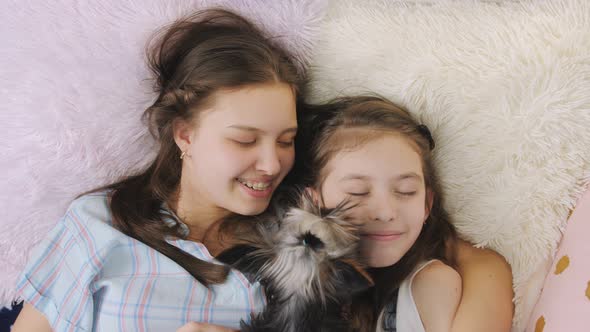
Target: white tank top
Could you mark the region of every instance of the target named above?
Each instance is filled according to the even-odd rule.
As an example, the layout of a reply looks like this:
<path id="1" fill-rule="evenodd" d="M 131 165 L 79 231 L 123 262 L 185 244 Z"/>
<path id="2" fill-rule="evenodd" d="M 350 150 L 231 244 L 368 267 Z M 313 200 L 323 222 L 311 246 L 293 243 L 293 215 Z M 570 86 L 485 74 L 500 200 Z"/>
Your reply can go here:
<path id="1" fill-rule="evenodd" d="M 401 284 L 399 288 L 395 313 L 389 312 L 388 305 L 381 313 L 377 322 L 377 332 L 425 332 L 425 329 L 421 320 L 419 313 L 412 295 L 412 285 L 415 275 L 428 265 L 437 260 L 432 260 L 419 264 L 414 270 Z M 384 315 L 389 315 L 388 317 L 384 317 Z"/>

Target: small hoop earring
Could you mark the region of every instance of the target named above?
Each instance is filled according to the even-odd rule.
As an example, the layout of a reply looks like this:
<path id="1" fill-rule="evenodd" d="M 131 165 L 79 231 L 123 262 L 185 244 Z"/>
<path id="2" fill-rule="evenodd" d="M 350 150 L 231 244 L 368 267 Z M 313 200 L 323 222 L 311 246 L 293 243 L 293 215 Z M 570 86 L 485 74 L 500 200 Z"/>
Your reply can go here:
<path id="1" fill-rule="evenodd" d="M 180 156 L 181 161 L 183 158 L 184 160 L 185 154 L 186 156 L 186 151 L 183 151 Z"/>

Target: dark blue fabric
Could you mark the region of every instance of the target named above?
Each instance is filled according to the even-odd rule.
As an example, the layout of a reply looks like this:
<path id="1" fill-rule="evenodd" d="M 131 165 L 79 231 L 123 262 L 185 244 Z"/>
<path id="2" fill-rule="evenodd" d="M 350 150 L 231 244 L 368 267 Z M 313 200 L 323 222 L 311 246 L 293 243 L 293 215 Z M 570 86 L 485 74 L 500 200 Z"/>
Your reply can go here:
<path id="1" fill-rule="evenodd" d="M 19 313 L 22 308 L 23 302 L 18 303 L 14 302 L 12 308 L 8 308 L 4 307 L 5 308 L 0 309 L 0 332 L 9 332 Z"/>
<path id="2" fill-rule="evenodd" d="M 396 309 L 397 303 L 393 302 L 389 302 L 384 309 L 383 316 L 382 327 L 385 332 L 395 332 L 397 331 L 396 326 Z"/>
<path id="3" fill-rule="evenodd" d="M 383 331 L 388 332 L 397 332 L 397 327 L 396 329 L 397 323 L 396 315 L 397 307 L 397 301 L 399 293 L 399 288 L 394 291 L 392 298 L 383 309 L 383 314 L 382 327 Z"/>

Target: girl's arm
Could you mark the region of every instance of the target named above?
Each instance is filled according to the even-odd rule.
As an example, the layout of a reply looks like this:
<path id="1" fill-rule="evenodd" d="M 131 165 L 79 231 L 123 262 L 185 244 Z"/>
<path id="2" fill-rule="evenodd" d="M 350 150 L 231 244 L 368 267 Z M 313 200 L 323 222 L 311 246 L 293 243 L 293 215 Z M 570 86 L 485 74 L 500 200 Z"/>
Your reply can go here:
<path id="1" fill-rule="evenodd" d="M 40 332 L 51 332 L 52 330 L 49 323 L 44 315 L 32 306 L 27 303 L 25 303 L 14 324 L 10 332 L 27 332 L 31 331 Z"/>
<path id="2" fill-rule="evenodd" d="M 446 332 L 450 331 L 453 324 L 455 315 L 461 299 L 462 287 L 461 277 L 458 272 L 449 266 L 439 261 L 436 261 L 431 263 L 415 275 L 412 285 L 412 295 L 424 327 L 426 332 Z"/>
<path id="3" fill-rule="evenodd" d="M 458 245 L 458 269 L 463 282 L 463 293 L 453 325 L 452 332 L 469 332 L 473 331 L 490 332 L 497 332 L 510 331 L 511 327 L 514 307 L 512 302 L 513 294 L 511 269 L 503 257 L 493 251 L 474 248 L 471 244 L 461 241 Z"/>

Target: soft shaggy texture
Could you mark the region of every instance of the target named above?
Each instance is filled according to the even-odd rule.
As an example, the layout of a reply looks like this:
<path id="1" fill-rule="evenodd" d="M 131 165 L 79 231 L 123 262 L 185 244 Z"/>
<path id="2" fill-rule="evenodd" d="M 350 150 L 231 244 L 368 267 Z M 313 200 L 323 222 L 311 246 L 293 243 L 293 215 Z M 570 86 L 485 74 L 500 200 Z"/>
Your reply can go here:
<path id="1" fill-rule="evenodd" d="M 154 30 L 185 14 L 211 6 L 221 6 L 232 9 L 258 22 L 297 56 L 303 68 L 308 61 L 318 25 L 326 7 L 325 0 L 237 0 L 231 1 L 161 0 L 137 1 L 132 0 L 80 1 L 70 0 L 50 1 L 24 1 L 9 0 L 3 4 L 0 14 L 0 101 L 0 208 L 2 215 L 0 222 L 0 307 L 10 304 L 14 297 L 14 284 L 25 263 L 30 248 L 41 239 L 62 215 L 70 201 L 78 194 L 113 181 L 122 175 L 142 169 L 154 155 L 154 143 L 139 118 L 154 97 L 144 56 L 145 45 Z"/>
<path id="2" fill-rule="evenodd" d="M 463 237 L 479 246 L 494 249 L 505 257 L 513 268 L 516 306 L 514 331 L 522 331 L 537 297 L 569 212 L 582 192 L 590 166 L 590 5 L 586 0 L 568 1 L 492 2 L 458 1 L 406 2 L 343 0 L 332 2 L 321 31 L 312 65 L 311 101 L 322 101 L 332 97 L 374 91 L 406 107 L 432 130 L 436 143 L 435 158 L 446 196 L 446 205 Z"/>

